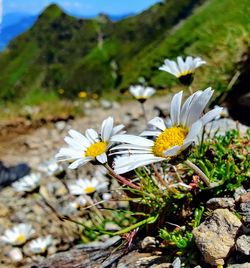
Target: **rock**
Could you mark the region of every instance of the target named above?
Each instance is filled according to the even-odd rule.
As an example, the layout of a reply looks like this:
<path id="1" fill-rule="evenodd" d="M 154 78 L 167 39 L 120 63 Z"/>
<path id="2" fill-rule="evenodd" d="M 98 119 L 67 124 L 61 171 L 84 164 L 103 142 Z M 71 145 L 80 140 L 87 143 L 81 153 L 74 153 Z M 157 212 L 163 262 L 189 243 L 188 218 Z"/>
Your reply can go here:
<path id="1" fill-rule="evenodd" d="M 102 99 L 100 102 L 102 108 L 105 109 L 111 109 L 112 107 L 112 102 L 108 100 Z"/>
<path id="2" fill-rule="evenodd" d="M 250 204 L 250 192 L 248 192 L 246 193 L 242 195 L 241 194 L 240 201 L 241 203 L 245 203 L 249 202 Z"/>
<path id="3" fill-rule="evenodd" d="M 142 249 L 155 248 L 158 243 L 155 237 L 148 236 L 144 238 L 141 243 L 141 247 Z"/>
<path id="4" fill-rule="evenodd" d="M 236 202 L 237 202 L 241 199 L 239 198 L 246 193 L 248 192 L 246 191 L 242 186 L 240 187 L 235 190 L 234 197 Z"/>
<path id="5" fill-rule="evenodd" d="M 181 261 L 179 257 L 178 257 L 173 261 L 172 266 L 174 268 L 181 268 Z"/>
<path id="6" fill-rule="evenodd" d="M 65 121 L 59 121 L 55 123 L 55 126 L 58 131 L 61 132 L 65 129 L 67 125 Z"/>
<path id="7" fill-rule="evenodd" d="M 250 227 L 250 202 L 245 202 L 247 203 L 242 203 L 240 204 L 241 214 L 243 217 L 244 225 L 245 223 L 246 227 Z"/>
<path id="8" fill-rule="evenodd" d="M 104 227 L 106 231 L 112 232 L 117 231 L 119 231 L 121 228 L 116 224 L 112 222 L 108 222 L 104 225 L 106 226 Z"/>
<path id="9" fill-rule="evenodd" d="M 240 220 L 232 213 L 227 209 L 216 209 L 211 217 L 207 219 L 198 227 L 193 230 L 193 234 L 197 245 L 201 252 L 206 262 L 212 265 L 224 265 L 224 260 L 228 255 L 230 251 L 234 248 L 235 240 L 237 234 L 242 224 Z"/>
<path id="10" fill-rule="evenodd" d="M 128 254 L 127 254 L 123 257 L 119 261 L 116 267 L 117 268 L 128 268 L 143 267 L 147 267 L 151 268 L 155 267 L 162 268 L 167 267 L 171 267 L 170 264 L 165 261 L 164 261 L 163 257 L 151 254 L 152 253 L 140 253 L 136 251 L 133 251 Z M 160 265 L 156 265 L 159 264 L 160 262 Z M 104 266 L 105 268 L 107 267 L 105 266 Z"/>
<path id="11" fill-rule="evenodd" d="M 236 264 L 230 265 L 226 268 L 250 268 L 250 263 L 246 263 L 242 264 Z"/>
<path id="12" fill-rule="evenodd" d="M 239 237 L 236 242 L 236 247 L 237 251 L 244 253 L 246 255 L 250 255 L 250 236 L 243 235 Z"/>
<path id="13" fill-rule="evenodd" d="M 9 208 L 5 205 L 1 203 L 0 204 L 0 217 L 4 217 L 8 216 L 9 212 L 10 214 Z"/>
<path id="14" fill-rule="evenodd" d="M 209 134 L 210 137 L 212 137 L 216 134 L 217 135 L 225 135 L 226 132 L 230 130 L 237 129 L 238 129 L 241 134 L 246 134 L 248 127 L 233 120 L 228 118 L 221 118 L 223 119 L 216 120 L 211 122 L 206 125 L 206 130 Z"/>
<path id="15" fill-rule="evenodd" d="M 206 204 L 208 209 L 214 210 L 220 208 L 225 208 L 232 209 L 234 206 L 235 205 L 234 200 L 233 198 L 213 198 L 209 200 L 208 200 Z"/>
<path id="16" fill-rule="evenodd" d="M 18 262 L 22 261 L 23 257 L 22 251 L 18 248 L 12 248 L 9 253 L 8 255 L 13 262 Z"/>

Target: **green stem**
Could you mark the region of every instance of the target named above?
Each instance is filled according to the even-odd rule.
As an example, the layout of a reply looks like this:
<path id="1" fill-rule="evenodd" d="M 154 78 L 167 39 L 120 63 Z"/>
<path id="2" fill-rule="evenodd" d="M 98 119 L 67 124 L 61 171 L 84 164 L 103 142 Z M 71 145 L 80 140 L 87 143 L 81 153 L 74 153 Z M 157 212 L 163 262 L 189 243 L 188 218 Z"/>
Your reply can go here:
<path id="1" fill-rule="evenodd" d="M 189 87 L 188 85 L 188 87 L 189 92 L 192 96 L 193 92 L 191 84 Z"/>
<path id="2" fill-rule="evenodd" d="M 141 107 L 143 114 L 143 116 L 147 125 L 148 122 L 147 117 L 146 115 L 146 111 L 145 108 L 144 103 L 140 102 L 141 103 Z"/>
<path id="3" fill-rule="evenodd" d="M 206 186 L 210 187 L 210 183 L 209 179 L 201 169 L 189 160 L 186 160 L 185 162 L 189 167 L 195 171 L 206 185 Z"/>
<path id="4" fill-rule="evenodd" d="M 143 225 L 147 224 L 151 224 L 155 222 L 158 218 L 159 215 L 157 214 L 156 216 L 152 216 L 146 219 L 136 223 L 126 228 L 113 233 L 101 230 L 93 230 L 93 229 L 86 226 L 84 224 L 77 221 L 73 220 L 68 217 L 64 217 L 64 220 L 67 220 L 82 226 L 87 229 L 104 234 L 113 235 L 111 236 L 121 235 L 129 232 Z"/>

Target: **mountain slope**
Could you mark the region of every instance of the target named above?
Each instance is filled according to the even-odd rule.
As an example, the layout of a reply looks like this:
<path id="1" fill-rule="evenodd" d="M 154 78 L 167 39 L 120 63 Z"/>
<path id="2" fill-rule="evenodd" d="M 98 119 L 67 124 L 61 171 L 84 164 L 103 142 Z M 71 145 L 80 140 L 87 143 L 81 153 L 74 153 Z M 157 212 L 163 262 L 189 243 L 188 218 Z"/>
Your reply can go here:
<path id="1" fill-rule="evenodd" d="M 4 66 L 0 71 L 0 97 L 5 100 L 12 100 L 43 91 L 45 97 L 52 93 L 57 94 L 58 90 L 68 97 L 77 96 L 79 91 L 83 90 L 100 94 L 116 89 L 126 88 L 132 83 L 136 83 L 139 76 L 144 76 L 149 83 L 156 86 L 167 86 L 176 82 L 165 73 L 157 70 L 165 57 L 173 58 L 178 55 L 190 54 L 203 56 L 209 63 L 210 67 L 201 68 L 198 73 L 204 86 L 213 85 L 218 89 L 225 90 L 229 77 L 233 72 L 233 68 L 245 45 L 248 40 L 250 11 L 247 4 L 248 0 L 243 0 L 237 3 L 233 0 L 208 0 L 192 14 L 194 8 L 203 3 L 205 0 L 179 0 L 177 5 L 176 0 L 169 0 L 165 2 L 157 4 L 137 16 L 127 18 L 117 22 L 113 22 L 107 17 L 103 15 L 96 19 L 82 20 L 66 15 L 58 6 L 52 5 L 43 12 L 31 29 L 11 42 L 7 51 L 0 55 L 0 66 Z"/>
<path id="2" fill-rule="evenodd" d="M 162 64 L 164 57 L 175 58 L 179 55 L 198 55 L 204 58 L 208 62 L 207 66 L 200 69 L 197 73 L 198 79 L 195 80 L 194 87 L 200 86 L 205 87 L 211 85 L 217 90 L 223 92 L 227 90 L 228 84 L 237 71 L 236 66 L 241 57 L 250 45 L 250 8 L 248 0 L 244 0 L 237 2 L 233 0 L 210 0 L 200 8 L 191 16 L 169 34 L 163 36 L 159 36 L 154 43 L 146 47 L 132 59 L 130 63 L 124 71 L 125 74 L 129 69 L 131 74 L 124 82 L 124 86 L 134 81 L 140 75 L 145 76 L 153 85 L 160 86 L 164 84 L 171 85 L 177 81 L 164 72 L 157 69 Z"/>
<path id="3" fill-rule="evenodd" d="M 2 29 L 0 33 L 0 50 L 4 49 L 9 43 L 9 42 L 22 33 L 28 30 L 34 23 L 37 17 L 35 16 L 29 16 L 24 18 L 23 18 L 19 21 L 16 22 L 16 20 L 12 22 L 14 24 L 6 24 L 9 26 L 2 25 Z"/>

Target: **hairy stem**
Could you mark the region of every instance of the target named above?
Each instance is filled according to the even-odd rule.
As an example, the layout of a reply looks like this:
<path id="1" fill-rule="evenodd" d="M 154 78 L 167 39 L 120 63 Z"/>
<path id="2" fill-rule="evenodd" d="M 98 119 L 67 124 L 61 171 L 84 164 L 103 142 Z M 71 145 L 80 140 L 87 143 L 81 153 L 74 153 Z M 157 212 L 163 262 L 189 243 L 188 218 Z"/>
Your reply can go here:
<path id="1" fill-rule="evenodd" d="M 195 171 L 206 185 L 206 186 L 210 187 L 210 183 L 209 179 L 201 169 L 189 160 L 186 160 L 185 162 L 189 167 Z"/>
<path id="2" fill-rule="evenodd" d="M 121 183 L 121 184 L 126 185 L 134 189 L 139 190 L 140 190 L 140 187 L 132 182 L 128 180 L 124 177 L 117 174 L 115 172 L 107 163 L 105 166 L 109 172 L 109 174 Z"/>

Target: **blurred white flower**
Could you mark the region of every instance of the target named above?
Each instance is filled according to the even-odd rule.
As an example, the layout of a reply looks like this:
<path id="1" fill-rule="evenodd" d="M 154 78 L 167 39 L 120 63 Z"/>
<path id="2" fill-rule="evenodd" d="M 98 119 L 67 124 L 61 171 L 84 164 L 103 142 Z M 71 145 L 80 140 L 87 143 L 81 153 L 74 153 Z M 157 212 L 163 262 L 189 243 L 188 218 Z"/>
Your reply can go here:
<path id="1" fill-rule="evenodd" d="M 82 195 L 78 197 L 73 201 L 70 201 L 65 207 L 64 206 L 62 211 L 64 215 L 71 215 L 77 212 L 79 208 L 84 207 L 88 204 L 88 197 L 84 195 Z"/>
<path id="2" fill-rule="evenodd" d="M 49 176 L 55 176 L 59 174 L 64 170 L 62 166 L 59 164 L 58 164 L 57 160 L 53 158 L 54 159 L 51 159 L 41 164 L 38 168 L 38 170 L 45 173 Z"/>
<path id="3" fill-rule="evenodd" d="M 33 240 L 29 243 L 29 247 L 30 251 L 36 254 L 41 254 L 45 253 L 50 245 L 52 244 L 53 240 L 51 236 L 49 236 L 42 238 L 38 238 L 34 240 Z"/>
<path id="4" fill-rule="evenodd" d="M 110 200 L 112 198 L 112 194 L 110 193 L 105 193 L 102 195 L 102 199 L 106 201 Z"/>
<path id="5" fill-rule="evenodd" d="M 74 130 L 69 130 L 69 136 L 65 137 L 65 142 L 70 146 L 67 148 L 62 148 L 56 156 L 59 161 L 69 161 L 74 162 L 68 167 L 71 169 L 75 169 L 91 161 L 97 161 L 103 164 L 107 162 L 107 155 L 106 153 L 113 144 L 110 140 L 112 136 L 123 133 L 125 132 L 121 130 L 125 127 L 123 125 L 119 125 L 114 127 L 114 120 L 112 117 L 108 117 L 107 119 L 103 121 L 100 135 L 93 129 L 87 129 L 84 135 Z"/>
<path id="6" fill-rule="evenodd" d="M 26 176 L 17 181 L 12 184 L 13 188 L 18 192 L 31 192 L 38 188 L 40 184 L 41 175 L 39 174 L 33 173 L 31 174 Z"/>
<path id="7" fill-rule="evenodd" d="M 116 173 L 120 174 L 125 173 L 136 168 L 157 162 L 163 161 L 179 154 L 193 143 L 203 126 L 218 116 L 223 109 L 219 107 L 214 109 L 202 116 L 203 111 L 212 96 L 213 92 L 212 88 L 208 88 L 203 91 L 198 91 L 193 94 L 181 105 L 182 101 L 182 92 L 180 92 L 173 97 L 170 110 L 171 126 L 168 128 L 162 118 L 156 117 L 147 124 L 155 126 L 155 130 L 144 131 L 141 136 L 153 137 L 153 140 L 148 139 L 132 135 L 118 135 L 112 138 L 112 141 L 117 142 L 125 143 L 110 149 L 118 151 L 112 154 L 125 154 L 124 156 L 118 157 L 114 161 L 114 168 Z"/>
<path id="8" fill-rule="evenodd" d="M 7 229 L 4 234 L 4 235 L 0 237 L 0 241 L 1 240 L 6 243 L 13 245 L 21 245 L 25 244 L 28 239 L 35 233 L 35 231 L 30 224 L 26 224 L 22 223 L 13 227 L 12 229 Z"/>
<path id="9" fill-rule="evenodd" d="M 145 87 L 141 85 L 138 85 L 134 86 L 130 86 L 129 90 L 132 95 L 140 102 L 143 103 L 149 98 L 156 92 L 154 88 L 150 87 Z"/>
<path id="10" fill-rule="evenodd" d="M 69 185 L 69 190 L 72 195 L 78 195 L 91 194 L 95 192 L 96 191 L 100 191 L 104 189 L 106 184 L 105 182 L 101 183 L 95 178 L 91 178 L 93 179 L 79 179 L 73 184 Z"/>
<path id="11" fill-rule="evenodd" d="M 88 204 L 87 198 L 86 198 L 83 196 L 79 196 L 79 197 L 74 200 L 75 201 L 70 202 L 70 206 L 73 208 L 77 209 L 81 207 L 86 206 L 87 202 Z"/>
<path id="12" fill-rule="evenodd" d="M 160 70 L 165 71 L 175 76 L 179 79 L 181 83 L 185 85 L 189 85 L 192 83 L 193 79 L 193 74 L 197 68 L 204 64 L 206 64 L 206 61 L 202 60 L 199 56 L 194 58 L 190 56 L 188 56 L 185 60 L 181 57 L 177 57 L 177 62 L 167 59 L 164 60 L 164 64 L 159 68 Z"/>

